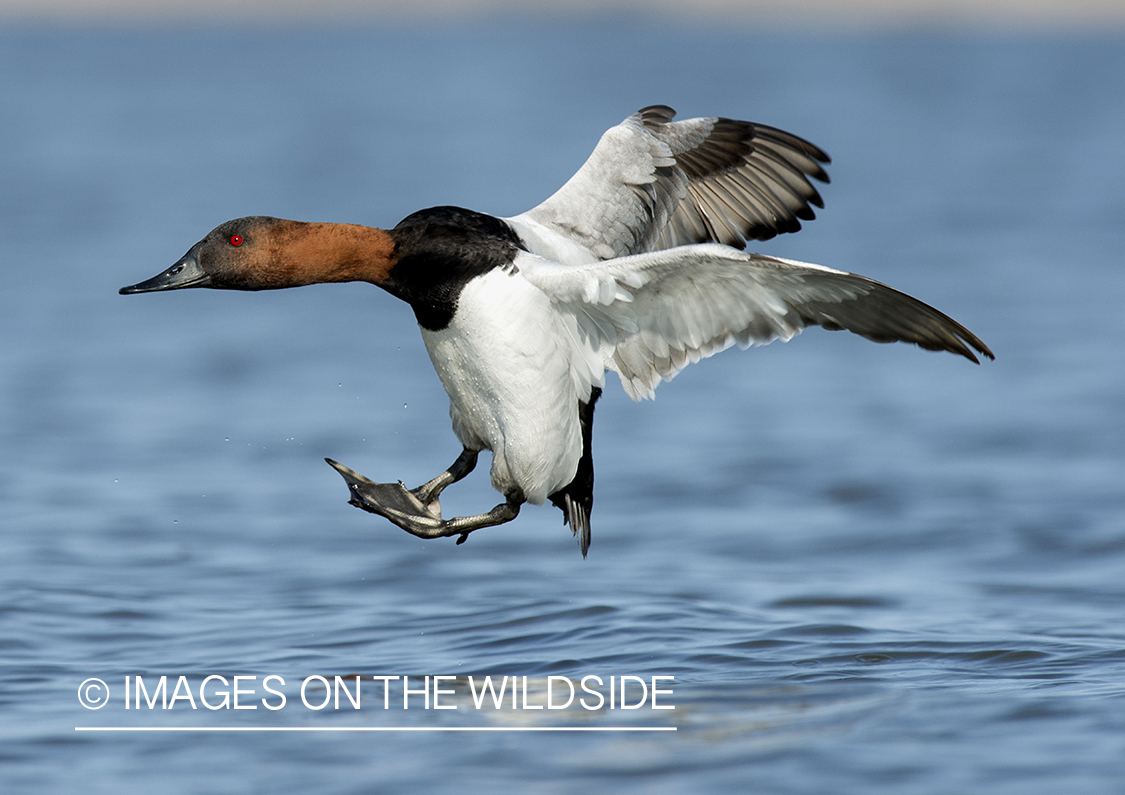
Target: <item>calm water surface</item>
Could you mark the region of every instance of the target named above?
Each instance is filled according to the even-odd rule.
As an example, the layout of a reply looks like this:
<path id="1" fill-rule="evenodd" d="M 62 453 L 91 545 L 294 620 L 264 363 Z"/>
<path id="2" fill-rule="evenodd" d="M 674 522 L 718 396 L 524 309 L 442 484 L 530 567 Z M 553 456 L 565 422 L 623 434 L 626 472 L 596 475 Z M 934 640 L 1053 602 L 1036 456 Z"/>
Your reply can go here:
<path id="1" fill-rule="evenodd" d="M 782 36 L 585 24 L 295 30 L 0 30 L 0 501 L 0 781 L 5 792 L 518 792 L 531 791 L 869 793 L 1112 793 L 1125 781 L 1125 275 L 1125 43 L 1120 38 L 891 35 L 866 37 Z M 806 135 L 834 155 L 826 211 L 801 234 L 757 245 L 758 250 L 860 272 L 915 294 L 963 321 L 991 345 L 999 360 L 977 368 L 960 359 L 814 329 L 789 344 L 726 354 L 693 367 L 638 406 L 612 382 L 596 416 L 594 545 L 584 562 L 555 509 L 527 508 L 515 523 L 475 533 L 466 545 L 421 541 L 347 505 L 344 485 L 321 459 L 328 455 L 378 480 L 424 481 L 457 455 L 444 396 L 406 306 L 364 284 L 253 294 L 200 291 L 122 298 L 115 291 L 164 269 L 218 222 L 249 213 L 388 226 L 415 209 L 444 203 L 514 214 L 545 198 L 579 166 L 603 130 L 643 105 L 660 102 L 687 114 L 749 117 Z M 533 705 L 549 676 L 669 676 L 671 711 L 474 709 L 465 676 L 527 676 Z M 362 709 L 302 706 L 299 683 L 309 677 L 457 675 L 450 710 L 382 708 L 382 694 L 368 678 Z M 256 710 L 124 708 L 125 676 L 198 685 L 208 675 L 242 676 Z M 93 734 L 86 727 L 677 727 L 674 733 L 504 732 Z M 483 469 L 447 493 L 447 512 L 481 512 L 496 503 Z M 113 697 L 104 710 L 84 710 L 75 693 L 87 677 L 104 679 Z M 259 702 L 266 675 L 285 678 L 286 708 L 271 712 Z"/>

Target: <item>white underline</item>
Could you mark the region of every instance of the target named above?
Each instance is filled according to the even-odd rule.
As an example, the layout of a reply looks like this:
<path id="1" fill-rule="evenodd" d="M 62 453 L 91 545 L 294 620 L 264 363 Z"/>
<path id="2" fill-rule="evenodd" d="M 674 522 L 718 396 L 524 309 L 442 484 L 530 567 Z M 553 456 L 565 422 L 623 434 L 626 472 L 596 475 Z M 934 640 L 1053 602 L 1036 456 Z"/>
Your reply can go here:
<path id="1" fill-rule="evenodd" d="M 325 731 L 348 732 L 382 731 L 391 732 L 421 731 L 454 732 L 458 731 L 505 732 L 532 731 L 570 731 L 574 732 L 595 731 L 647 732 L 677 731 L 677 727 L 562 727 L 558 726 L 540 727 L 295 727 L 291 726 L 271 727 L 117 727 L 96 726 L 92 727 L 75 727 L 75 731 L 120 732 L 262 732 L 274 731 L 279 732 L 308 732 Z"/>

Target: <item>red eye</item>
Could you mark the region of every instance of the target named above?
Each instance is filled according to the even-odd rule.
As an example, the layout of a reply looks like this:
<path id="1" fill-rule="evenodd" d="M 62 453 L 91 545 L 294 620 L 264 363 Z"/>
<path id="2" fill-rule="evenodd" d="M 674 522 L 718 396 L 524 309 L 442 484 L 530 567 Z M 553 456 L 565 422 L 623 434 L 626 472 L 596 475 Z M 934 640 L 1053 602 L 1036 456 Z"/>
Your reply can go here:
<path id="1" fill-rule="evenodd" d="M 237 247 L 241 245 L 243 241 L 242 237 L 238 235 L 232 235 L 229 240 L 230 244 Z"/>

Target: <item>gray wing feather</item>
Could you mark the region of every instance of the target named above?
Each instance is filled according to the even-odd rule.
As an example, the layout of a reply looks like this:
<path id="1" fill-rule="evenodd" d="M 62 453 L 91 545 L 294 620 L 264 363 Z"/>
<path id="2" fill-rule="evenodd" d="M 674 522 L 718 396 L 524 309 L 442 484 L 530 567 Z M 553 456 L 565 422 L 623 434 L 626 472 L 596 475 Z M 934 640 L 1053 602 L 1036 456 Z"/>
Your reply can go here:
<path id="1" fill-rule="evenodd" d="M 736 344 L 743 347 L 790 339 L 812 324 L 831 330 L 847 330 L 877 342 L 909 342 L 930 350 L 945 350 L 979 363 L 976 352 L 993 359 L 991 350 L 967 328 L 936 309 L 904 293 L 865 277 L 812 264 L 741 252 L 710 243 L 633 256 L 585 266 L 565 266 L 549 263 L 523 269 L 526 277 L 577 317 L 586 341 L 598 349 L 607 369 L 617 371 L 627 392 L 635 399 L 650 396 L 660 380 L 669 380 L 687 365 Z"/>
<path id="2" fill-rule="evenodd" d="M 601 260 L 695 243 L 717 242 L 743 249 L 747 240 L 763 240 L 801 229 L 800 221 L 814 219 L 813 206 L 823 207 L 823 201 L 809 179 L 830 181 L 821 164 L 830 160 L 822 150 L 799 137 L 765 125 L 722 118 L 700 118 L 673 122 L 674 111 L 666 106 L 653 106 L 643 109 L 606 133 L 585 165 L 557 193 L 525 214 L 528 218 L 591 249 Z"/>

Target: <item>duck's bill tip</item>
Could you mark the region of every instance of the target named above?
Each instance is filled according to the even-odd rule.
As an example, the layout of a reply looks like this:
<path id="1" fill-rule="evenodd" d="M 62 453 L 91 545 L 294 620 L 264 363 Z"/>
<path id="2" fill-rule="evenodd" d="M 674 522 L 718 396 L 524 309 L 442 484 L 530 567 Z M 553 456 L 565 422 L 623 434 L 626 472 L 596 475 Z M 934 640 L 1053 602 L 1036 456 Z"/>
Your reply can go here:
<path id="1" fill-rule="evenodd" d="M 120 288 L 118 292 L 123 295 L 180 289 L 188 287 L 205 286 L 201 283 L 181 284 L 173 284 L 162 281 L 159 276 L 141 283 Z"/>
<path id="2" fill-rule="evenodd" d="M 152 278 L 133 285 L 120 288 L 119 294 L 124 295 L 180 289 L 194 287 L 204 287 L 209 286 L 211 281 L 210 277 L 202 268 L 194 257 L 188 255 L 163 272 Z"/>

